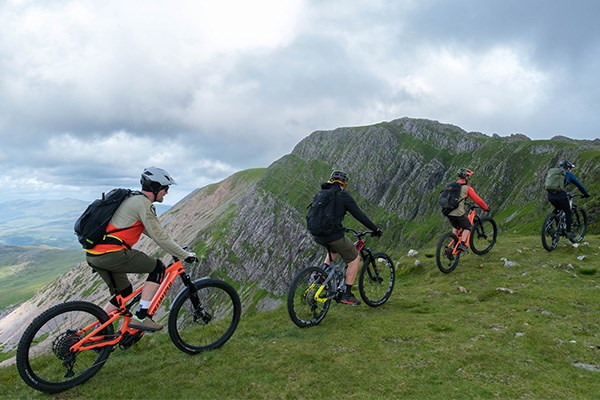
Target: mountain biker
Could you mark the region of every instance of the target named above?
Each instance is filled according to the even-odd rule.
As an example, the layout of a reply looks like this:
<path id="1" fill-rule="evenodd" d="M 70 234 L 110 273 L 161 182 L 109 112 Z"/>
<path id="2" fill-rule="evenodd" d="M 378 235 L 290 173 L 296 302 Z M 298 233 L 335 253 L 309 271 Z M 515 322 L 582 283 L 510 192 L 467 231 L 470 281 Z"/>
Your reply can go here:
<path id="1" fill-rule="evenodd" d="M 147 331 L 158 331 L 163 326 L 153 321 L 148 313 L 148 309 L 164 275 L 165 266 L 160 259 L 153 258 L 140 251 L 130 248 L 138 241 L 143 233 L 154 240 L 165 252 L 188 262 L 193 262 L 197 260 L 195 253 L 186 251 L 172 240 L 164 230 L 159 222 L 153 202 L 162 202 L 170 186 L 177 183 L 164 169 L 154 167 L 144 169 L 140 180 L 142 189 L 124 200 L 113 215 L 107 228 L 107 232 L 114 231 L 106 236 L 111 239 L 86 250 L 86 260 L 90 267 L 101 276 L 108 286 L 112 297 L 103 309 L 108 313 L 118 308 L 116 295 L 127 296 L 132 293 L 133 288 L 127 277 L 127 273 L 150 273 L 142 289 L 140 305 L 130 321 L 131 328 Z"/>
<path id="2" fill-rule="evenodd" d="M 463 229 L 458 249 L 463 252 L 468 253 L 468 249 L 466 243 L 469 237 L 472 225 L 468 218 L 465 208 L 464 203 L 467 198 L 470 198 L 485 211 L 489 211 L 489 208 L 485 201 L 479 197 L 475 191 L 469 184 L 470 178 L 473 173 L 472 170 L 465 168 L 459 168 L 457 175 L 459 179 L 456 181 L 462 185 L 460 194 L 458 207 L 449 213 L 447 217 L 453 227 L 453 233 L 457 235 L 459 229 Z"/>
<path id="3" fill-rule="evenodd" d="M 345 280 L 346 289 L 339 300 L 339 302 L 349 305 L 359 305 L 360 301 L 352 294 L 352 288 L 358 272 L 360 260 L 359 254 L 353 243 L 345 234 L 342 222 L 347 212 L 369 229 L 373 231 L 373 236 L 380 237 L 383 233 L 363 212 L 349 193 L 345 191 L 349 180 L 348 175 L 342 171 L 337 170 L 332 172 L 330 180 L 321 185 L 321 190 L 331 189 L 335 191 L 335 201 L 334 216 L 335 228 L 333 232 L 325 236 L 313 236 L 315 242 L 328 248 L 328 254 L 323 262 L 323 268 L 330 266 L 330 254 L 334 261 L 340 255 L 347 264 L 347 268 Z"/>
<path id="4" fill-rule="evenodd" d="M 558 210 L 562 210 L 565 214 L 567 234 L 569 239 L 573 239 L 577 234 L 571 230 L 573 218 L 573 214 L 571 208 L 569 199 L 566 190 L 561 190 L 559 191 L 548 191 L 547 198 L 550 203 Z M 582 198 L 591 197 L 587 190 L 571 171 L 575 166 L 575 165 L 566 160 L 561 160 L 558 165 L 558 168 L 564 169 L 566 174 L 565 177 L 564 187 L 565 187 L 572 183 L 576 186 L 582 194 Z"/>

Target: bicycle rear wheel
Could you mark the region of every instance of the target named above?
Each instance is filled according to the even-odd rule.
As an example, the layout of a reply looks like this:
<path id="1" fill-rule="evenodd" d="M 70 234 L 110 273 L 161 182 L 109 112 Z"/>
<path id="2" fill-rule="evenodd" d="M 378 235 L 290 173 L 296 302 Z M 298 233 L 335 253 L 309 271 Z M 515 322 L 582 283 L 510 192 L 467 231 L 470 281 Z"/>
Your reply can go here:
<path id="1" fill-rule="evenodd" d="M 461 253 L 456 254 L 452 254 L 453 249 L 459 239 L 452 233 L 446 233 L 439 239 L 436 251 L 436 260 L 438 268 L 441 272 L 446 274 L 451 272 L 455 269 L 458 264 L 460 257 Z"/>
<path id="2" fill-rule="evenodd" d="M 472 229 L 470 236 L 470 247 L 475 254 L 480 255 L 487 254 L 495 244 L 497 237 L 497 225 L 493 219 L 486 217 L 476 217 Z"/>
<path id="3" fill-rule="evenodd" d="M 572 231 L 577 235 L 569 240 L 573 243 L 577 243 L 581 242 L 586 234 L 587 230 L 587 215 L 585 210 L 577 208 L 573 208 L 573 214 Z"/>
<path id="4" fill-rule="evenodd" d="M 76 386 L 88 380 L 98 372 L 112 351 L 112 347 L 107 347 L 75 353 L 68 350 L 88 333 L 82 330 L 86 327 L 106 322 L 109 317 L 101 308 L 94 304 L 80 301 L 64 303 L 54 306 L 35 318 L 25 331 L 18 345 L 16 357 L 17 368 L 21 377 L 28 385 L 37 390 L 48 393 L 56 393 Z M 105 335 L 112 335 L 114 331 L 112 324 L 106 327 L 101 333 Z"/>
<path id="5" fill-rule="evenodd" d="M 315 300 L 315 296 L 322 286 L 322 282 L 326 281 L 327 273 L 322 268 L 316 267 L 309 267 L 300 271 L 293 280 L 288 293 L 287 304 L 288 312 L 291 319 L 297 326 L 303 328 L 313 326 L 319 324 L 325 317 L 329 309 L 331 301 L 330 299 L 326 299 L 330 292 L 329 285 L 325 286 L 319 296 L 319 300 Z"/>
<path id="6" fill-rule="evenodd" d="M 375 253 L 364 260 L 362 268 L 360 272 L 358 284 L 360 296 L 368 306 L 375 307 L 384 304 L 389 298 L 393 290 L 395 281 L 395 268 L 392 260 L 386 253 Z"/>
<path id="7" fill-rule="evenodd" d="M 196 354 L 204 351 L 216 349 L 228 341 L 235 331 L 241 316 L 241 304 L 238 293 L 231 285 L 223 281 L 215 279 L 202 278 L 194 281 L 195 292 L 186 287 L 177 296 L 173 303 L 169 316 L 168 325 L 168 331 L 171 339 L 177 348 L 189 354 Z"/>
<path id="8" fill-rule="evenodd" d="M 560 238 L 559 225 L 559 217 L 554 214 L 555 213 L 550 213 L 545 217 L 542 228 L 541 237 L 543 247 L 549 252 L 553 251 L 557 246 Z"/>

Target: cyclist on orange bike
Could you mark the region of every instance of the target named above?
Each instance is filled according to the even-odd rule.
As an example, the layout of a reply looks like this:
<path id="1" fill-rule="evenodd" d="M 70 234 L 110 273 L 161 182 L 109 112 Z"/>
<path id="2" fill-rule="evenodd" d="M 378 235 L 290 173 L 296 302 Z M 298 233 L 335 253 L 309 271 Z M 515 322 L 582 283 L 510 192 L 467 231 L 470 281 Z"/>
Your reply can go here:
<path id="1" fill-rule="evenodd" d="M 342 223 L 347 211 L 356 219 L 369 229 L 373 231 L 373 235 L 377 237 L 381 236 L 383 232 L 367 217 L 357 204 L 351 195 L 345 190 L 347 186 L 349 178 L 345 172 L 336 170 L 332 172 L 330 180 L 321 185 L 321 190 L 332 190 L 334 195 L 333 221 L 334 227 L 331 233 L 321 236 L 313 234 L 313 239 L 318 243 L 326 247 L 329 251 L 323 263 L 323 268 L 327 268 L 331 262 L 329 256 L 330 252 L 335 261 L 339 254 L 347 264 L 345 281 L 346 289 L 339 301 L 344 304 L 351 305 L 359 305 L 360 301 L 354 296 L 351 290 L 358 272 L 360 261 L 360 256 L 352 241 L 345 234 L 345 230 Z"/>
<path id="2" fill-rule="evenodd" d="M 127 273 L 150 273 L 142 289 L 140 304 L 129 325 L 132 328 L 147 331 L 156 331 L 162 329 L 162 325 L 154 322 L 148 314 L 148 309 L 164 275 L 165 266 L 160 259 L 153 258 L 138 250 L 130 248 L 140 240 L 142 233 L 150 237 L 166 252 L 187 262 L 197 261 L 196 254 L 186 251 L 169 237 L 159 222 L 153 202 L 162 202 L 170 186 L 177 183 L 163 168 L 149 167 L 144 170 L 141 176 L 142 191 L 134 192 L 120 204 L 108 225 L 106 239 L 101 243 L 86 250 L 86 261 L 104 280 L 113 296 L 103 309 L 108 313 L 118 308 L 117 295 L 126 296 L 132 293 L 132 286 L 127 277 Z"/>
<path id="3" fill-rule="evenodd" d="M 458 236 L 458 230 L 463 229 L 460 243 L 458 249 L 466 253 L 469 252 L 466 243 L 469 237 L 472 226 L 466 213 L 464 203 L 467 198 L 470 198 L 485 211 L 489 211 L 489 208 L 485 201 L 479 197 L 475 191 L 469 184 L 470 178 L 473 173 L 472 170 L 465 168 L 460 168 L 457 175 L 459 179 L 457 182 L 462 185 L 459 197 L 458 207 L 449 213 L 447 217 L 453 227 L 453 233 Z"/>

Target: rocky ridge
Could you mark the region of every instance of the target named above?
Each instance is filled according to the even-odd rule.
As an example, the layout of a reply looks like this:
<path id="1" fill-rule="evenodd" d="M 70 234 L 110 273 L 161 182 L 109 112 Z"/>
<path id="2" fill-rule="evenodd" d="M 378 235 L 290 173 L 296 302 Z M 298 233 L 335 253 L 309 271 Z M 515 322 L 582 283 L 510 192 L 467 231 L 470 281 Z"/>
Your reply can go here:
<path id="1" fill-rule="evenodd" d="M 304 218 L 306 206 L 332 169 L 343 169 L 351 175 L 350 190 L 361 206 L 387 232 L 377 245 L 394 255 L 411 244 L 425 244 L 447 227 L 436 205 L 437 196 L 445 182 L 452 180 L 458 167 L 466 166 L 475 170 L 473 186 L 491 205 L 501 229 L 537 230 L 539 215 L 531 210 L 546 209 L 542 186 L 545 170 L 563 158 L 578 160 L 578 177 L 589 185 L 590 191 L 597 190 L 600 174 L 600 146 L 593 142 L 533 141 L 517 135 L 506 138 L 465 131 L 455 126 L 432 121 L 403 118 L 370 126 L 315 132 L 297 144 L 293 151 L 267 168 L 239 172 L 219 183 L 196 190 L 161 217 L 169 232 L 179 243 L 187 244 L 201 256 L 201 264 L 191 275 L 217 274 L 235 282 L 242 296 L 245 312 L 255 312 L 280 304 L 293 274 L 301 267 L 318 263 L 323 255 L 322 249 L 313 243 L 305 228 Z M 55 301 L 84 298 L 100 303 L 109 296 L 85 266 L 79 266 L 62 279 L 0 321 L 0 340 L 17 337 L 15 324 L 22 325 Z M 163 255 L 150 240 L 141 240 L 138 248 L 159 256 Z M 591 221 L 600 205 L 589 202 Z M 93 295 L 82 295 L 95 284 Z M 71 285 L 76 279 L 81 285 Z"/>

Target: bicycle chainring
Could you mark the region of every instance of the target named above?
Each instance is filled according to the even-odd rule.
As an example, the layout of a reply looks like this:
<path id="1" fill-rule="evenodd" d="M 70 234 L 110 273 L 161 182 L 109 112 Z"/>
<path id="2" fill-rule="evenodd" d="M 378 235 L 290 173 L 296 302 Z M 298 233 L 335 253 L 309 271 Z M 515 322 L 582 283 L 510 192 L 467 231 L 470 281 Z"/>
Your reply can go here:
<path id="1" fill-rule="evenodd" d="M 143 331 L 137 331 L 136 333 L 132 334 L 127 333 L 123 334 L 123 339 L 119 342 L 119 346 L 122 350 L 126 350 L 136 343 L 141 339 L 143 335 Z"/>

